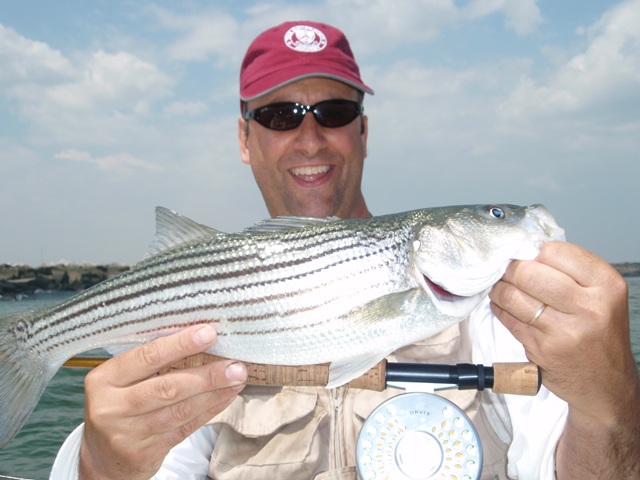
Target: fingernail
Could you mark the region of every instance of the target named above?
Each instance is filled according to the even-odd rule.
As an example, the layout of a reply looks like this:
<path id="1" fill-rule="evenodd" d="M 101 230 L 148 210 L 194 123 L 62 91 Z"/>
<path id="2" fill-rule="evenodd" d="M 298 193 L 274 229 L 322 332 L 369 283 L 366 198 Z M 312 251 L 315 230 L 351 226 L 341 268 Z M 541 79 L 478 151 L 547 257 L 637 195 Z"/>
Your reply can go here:
<path id="1" fill-rule="evenodd" d="M 244 364 L 240 362 L 236 362 L 229 364 L 225 371 L 225 375 L 228 380 L 236 382 L 245 382 L 247 377 L 247 373 L 246 368 Z"/>
<path id="2" fill-rule="evenodd" d="M 197 344 L 204 345 L 208 345 L 214 342 L 216 337 L 216 333 L 215 328 L 209 325 L 205 325 L 193 333 L 193 339 Z"/>

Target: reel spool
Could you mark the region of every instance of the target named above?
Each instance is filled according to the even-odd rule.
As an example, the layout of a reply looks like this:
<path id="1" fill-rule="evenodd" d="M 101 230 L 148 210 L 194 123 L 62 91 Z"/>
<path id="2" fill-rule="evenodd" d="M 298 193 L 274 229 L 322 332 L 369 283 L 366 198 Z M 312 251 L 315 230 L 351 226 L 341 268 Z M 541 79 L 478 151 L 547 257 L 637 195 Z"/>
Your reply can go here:
<path id="1" fill-rule="evenodd" d="M 359 477 L 363 480 L 434 480 L 438 479 L 461 480 L 478 480 L 482 471 L 482 446 L 477 432 L 473 424 L 464 412 L 452 402 L 433 394 L 418 392 L 411 392 L 390 398 L 377 407 L 366 420 L 356 441 L 356 464 Z"/>

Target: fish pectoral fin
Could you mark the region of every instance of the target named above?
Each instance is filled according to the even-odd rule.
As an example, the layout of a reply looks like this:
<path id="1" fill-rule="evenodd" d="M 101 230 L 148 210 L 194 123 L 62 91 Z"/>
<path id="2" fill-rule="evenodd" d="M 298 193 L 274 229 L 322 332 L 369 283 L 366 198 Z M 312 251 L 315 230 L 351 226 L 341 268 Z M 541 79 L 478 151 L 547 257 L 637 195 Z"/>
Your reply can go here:
<path id="1" fill-rule="evenodd" d="M 425 294 L 421 288 L 414 288 L 403 291 L 396 292 L 379 297 L 349 312 L 348 317 L 357 317 L 359 322 L 367 324 L 374 324 L 396 318 L 405 316 L 407 313 L 412 311 L 412 306 Z"/>
<path id="2" fill-rule="evenodd" d="M 386 357 L 386 354 L 382 355 L 377 352 L 374 354 L 366 355 L 349 359 L 344 361 L 334 362 L 330 363 L 329 378 L 326 388 L 335 388 L 341 386 L 362 375 Z"/>
<path id="3" fill-rule="evenodd" d="M 344 316 L 344 320 L 355 325 L 359 328 L 375 330 L 383 326 L 380 324 L 390 322 L 395 323 L 399 319 L 406 316 L 408 312 L 412 311 L 412 306 L 425 294 L 419 287 L 399 292 L 396 292 L 380 297 L 352 310 Z M 394 350 L 403 345 L 391 343 L 385 346 L 390 349 L 383 351 L 379 348 L 374 352 L 331 363 L 327 388 L 334 388 L 347 383 L 363 374 L 383 359 Z"/>

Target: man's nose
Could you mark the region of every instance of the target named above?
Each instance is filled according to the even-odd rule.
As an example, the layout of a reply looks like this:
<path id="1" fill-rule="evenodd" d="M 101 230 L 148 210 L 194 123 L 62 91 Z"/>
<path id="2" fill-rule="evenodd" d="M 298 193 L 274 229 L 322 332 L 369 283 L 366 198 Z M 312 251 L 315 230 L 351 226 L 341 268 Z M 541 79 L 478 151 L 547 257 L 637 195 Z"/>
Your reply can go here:
<path id="1" fill-rule="evenodd" d="M 326 129 L 317 122 L 312 112 L 307 112 L 304 117 L 302 122 L 296 130 L 297 135 L 296 142 L 298 146 L 310 154 L 314 153 L 325 145 L 326 141 L 325 131 Z"/>

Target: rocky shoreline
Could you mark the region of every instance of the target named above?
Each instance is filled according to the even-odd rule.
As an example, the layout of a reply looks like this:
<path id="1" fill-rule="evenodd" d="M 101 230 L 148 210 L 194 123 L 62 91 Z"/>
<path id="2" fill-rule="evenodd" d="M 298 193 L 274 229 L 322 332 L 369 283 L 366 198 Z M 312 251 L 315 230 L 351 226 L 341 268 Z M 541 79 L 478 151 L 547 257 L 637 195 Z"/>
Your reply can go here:
<path id="1" fill-rule="evenodd" d="M 627 277 L 635 277 L 640 276 L 640 263 L 624 262 L 626 263 L 622 263 L 612 264 L 618 271 L 622 276 Z"/>
<path id="2" fill-rule="evenodd" d="M 129 270 L 130 266 L 121 264 L 94 265 L 88 264 L 70 264 L 60 264 L 44 265 L 36 268 L 25 265 L 16 265 L 0 264 L 0 297 L 16 298 L 22 295 L 27 295 L 39 291 L 52 291 L 56 290 L 71 291 L 81 291 L 107 279 Z M 640 263 L 627 263 L 612 264 L 625 277 L 640 276 Z"/>
<path id="3" fill-rule="evenodd" d="M 85 264 L 64 264 L 44 265 L 36 268 L 25 265 L 16 265 L 0 264 L 0 297 L 7 297 L 14 298 L 19 296 L 33 293 L 37 291 L 53 291 L 57 290 L 70 291 L 81 291 L 107 279 L 129 270 L 130 266 L 119 264 L 95 265 Z"/>

